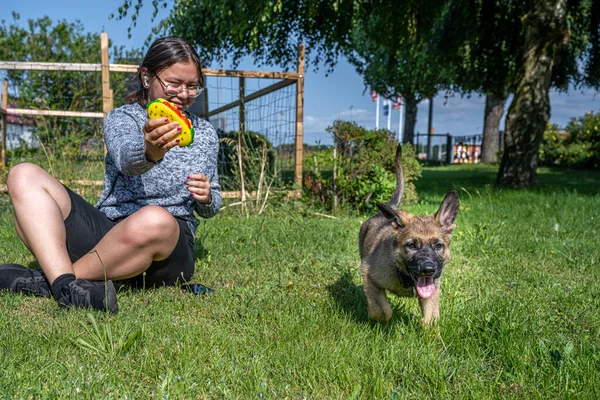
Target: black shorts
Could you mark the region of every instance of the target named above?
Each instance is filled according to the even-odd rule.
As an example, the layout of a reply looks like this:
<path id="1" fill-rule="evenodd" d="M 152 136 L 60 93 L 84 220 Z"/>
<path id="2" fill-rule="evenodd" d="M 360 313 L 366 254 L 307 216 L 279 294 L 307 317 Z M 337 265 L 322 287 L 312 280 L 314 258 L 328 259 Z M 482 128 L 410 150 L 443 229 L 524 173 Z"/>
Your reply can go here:
<path id="1" fill-rule="evenodd" d="M 122 220 L 112 221 L 96 208 L 70 189 L 65 187 L 71 199 L 71 211 L 65 220 L 67 248 L 71 261 L 73 263 L 92 250 L 108 231 Z M 176 218 L 180 228 L 179 238 L 175 248 L 171 255 L 163 260 L 153 262 L 144 273 L 120 282 L 140 288 L 168 285 L 173 285 L 177 282 L 183 283 L 190 280 L 194 272 L 194 236 L 185 220 Z"/>

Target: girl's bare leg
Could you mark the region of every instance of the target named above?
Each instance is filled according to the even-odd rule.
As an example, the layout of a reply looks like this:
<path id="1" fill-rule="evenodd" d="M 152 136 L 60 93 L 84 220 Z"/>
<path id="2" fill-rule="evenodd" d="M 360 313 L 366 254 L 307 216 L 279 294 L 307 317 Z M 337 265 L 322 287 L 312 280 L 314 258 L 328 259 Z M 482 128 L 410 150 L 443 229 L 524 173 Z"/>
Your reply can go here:
<path id="1" fill-rule="evenodd" d="M 176 246 L 179 238 L 179 226 L 175 218 L 166 210 L 157 206 L 146 206 L 128 217 L 111 229 L 95 247 L 92 252 L 87 254 L 72 265 L 77 277 L 92 280 L 101 280 L 106 279 L 119 280 L 128 278 L 138 275 L 147 269 L 153 261 L 162 260 L 170 256 Z"/>
<path id="2" fill-rule="evenodd" d="M 7 183 L 9 195 L 13 206 L 15 223 L 18 234 L 23 242 L 37 259 L 50 283 L 58 276 L 69 273 L 73 273 L 72 265 L 66 249 L 66 237 L 64 221 L 71 209 L 71 204 L 69 196 L 62 184 L 40 167 L 33 164 L 23 163 L 12 168 L 8 176 Z"/>
<path id="3" fill-rule="evenodd" d="M 66 235 L 64 221 L 72 208 L 69 196 L 62 184 L 37 165 L 24 163 L 14 167 L 9 174 L 7 183 L 14 210 L 16 229 L 23 242 L 37 259 L 50 283 L 63 274 L 74 274 L 79 279 L 99 280 L 110 279 L 116 280 L 128 278 L 139 274 L 146 270 L 152 261 L 165 259 L 171 254 L 179 238 L 179 227 L 174 217 L 161 207 L 147 206 L 127 218 L 113 228 L 97 245 L 93 251 L 72 264 L 66 248 Z"/>

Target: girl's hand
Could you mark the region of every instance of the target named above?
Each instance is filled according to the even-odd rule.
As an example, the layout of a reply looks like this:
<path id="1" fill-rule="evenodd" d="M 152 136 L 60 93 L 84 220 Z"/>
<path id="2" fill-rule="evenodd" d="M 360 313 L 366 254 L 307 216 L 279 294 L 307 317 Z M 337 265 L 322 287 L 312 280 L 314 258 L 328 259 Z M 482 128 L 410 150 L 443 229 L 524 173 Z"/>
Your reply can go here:
<path id="1" fill-rule="evenodd" d="M 211 192 L 210 181 L 208 177 L 202 174 L 190 174 L 185 182 L 193 198 L 203 204 L 210 204 L 212 200 Z"/>
<path id="2" fill-rule="evenodd" d="M 177 122 L 168 123 L 168 118 L 156 118 L 147 121 L 143 128 L 144 138 L 144 147 L 147 159 L 153 162 L 157 162 L 163 158 L 167 151 L 178 145 L 179 141 L 176 137 L 182 129 Z"/>

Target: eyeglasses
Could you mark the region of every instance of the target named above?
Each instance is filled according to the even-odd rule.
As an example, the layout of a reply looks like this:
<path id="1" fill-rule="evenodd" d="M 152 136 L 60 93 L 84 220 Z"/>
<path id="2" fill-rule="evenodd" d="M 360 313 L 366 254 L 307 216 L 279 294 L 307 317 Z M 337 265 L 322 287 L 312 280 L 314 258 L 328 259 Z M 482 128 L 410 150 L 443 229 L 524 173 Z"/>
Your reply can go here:
<path id="1" fill-rule="evenodd" d="M 183 91 L 186 90 L 188 94 L 188 96 L 194 98 L 198 96 L 204 91 L 204 87 L 197 85 L 185 85 L 178 83 L 166 83 L 162 81 L 158 75 L 155 76 L 164 88 L 165 94 L 168 96 L 176 96 Z"/>

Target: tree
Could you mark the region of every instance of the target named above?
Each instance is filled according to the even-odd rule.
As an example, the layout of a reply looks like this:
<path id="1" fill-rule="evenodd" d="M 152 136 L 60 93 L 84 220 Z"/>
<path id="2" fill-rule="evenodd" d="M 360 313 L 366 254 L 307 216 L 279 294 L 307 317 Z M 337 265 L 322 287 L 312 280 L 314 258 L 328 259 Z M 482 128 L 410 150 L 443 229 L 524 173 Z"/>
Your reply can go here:
<path id="1" fill-rule="evenodd" d="M 561 0 L 540 0 L 528 4 L 527 13 L 522 17 L 525 31 L 524 46 L 517 76 L 515 94 L 507 115 L 505 127 L 505 144 L 503 156 L 497 178 L 497 184 L 502 186 L 519 187 L 533 186 L 537 183 L 537 168 L 540 146 L 550 115 L 549 91 L 551 86 L 566 87 L 571 81 L 576 85 L 587 84 L 597 88 L 600 79 L 599 46 L 598 33 L 600 26 L 600 5 L 590 0 L 573 1 Z"/>
<path id="2" fill-rule="evenodd" d="M 359 25 L 354 28 L 351 44 L 344 52 L 350 63 L 354 65 L 358 73 L 363 76 L 366 84 L 385 97 L 393 99 L 400 94 L 406 102 L 406 115 L 403 142 L 413 143 L 418 103 L 426 98 L 433 98 L 439 90 L 450 87 L 451 66 L 442 62 L 438 51 L 439 41 L 434 33 L 437 16 L 423 8 L 429 4 L 418 2 L 407 2 L 403 8 L 392 2 L 384 2 L 366 12 Z"/>
<path id="3" fill-rule="evenodd" d="M 508 95 L 514 91 L 514 84 L 519 56 L 522 52 L 523 42 L 523 32 L 521 18 L 525 11 L 526 3 L 521 0 L 455 0 L 441 23 L 444 34 L 440 48 L 446 62 L 455 66 L 454 84 L 463 93 L 475 92 L 486 96 L 481 159 L 483 163 L 496 163 L 500 140 L 499 125 Z"/>
<path id="4" fill-rule="evenodd" d="M 517 187 L 534 185 L 536 181 L 536 168 L 540 142 L 550 116 L 549 87 L 567 90 L 569 85 L 598 87 L 598 34 L 600 14 L 600 6 L 590 0 L 529 2 L 517 0 L 490 1 L 472 0 L 456 0 L 444 24 L 449 38 L 441 50 L 450 50 L 444 54 L 459 70 L 456 83 L 464 91 L 475 91 L 486 94 L 486 108 L 482 157 L 484 161 L 495 161 L 495 148 L 498 142 L 497 126 L 508 93 L 515 93 L 506 118 L 504 156 L 498 176 L 498 184 Z M 458 52 L 454 51 L 453 43 L 458 45 Z"/>
<path id="5" fill-rule="evenodd" d="M 297 44 L 301 42 L 305 43 L 307 65 L 312 65 L 316 70 L 321 63 L 331 70 L 341 55 L 345 55 L 364 78 L 366 84 L 390 99 L 402 94 L 407 104 L 407 117 L 405 121 L 405 141 L 412 141 L 418 103 L 424 98 L 433 97 L 442 85 L 440 68 L 433 42 L 429 41 L 429 35 L 436 18 L 435 12 L 444 1 L 440 0 L 394 2 L 390 1 L 369 2 L 345 1 L 253 0 L 241 2 L 234 0 L 198 1 L 176 1 L 169 16 L 156 24 L 152 34 L 167 33 L 183 37 L 200 48 L 201 56 L 207 61 L 220 60 L 226 54 L 236 65 L 243 56 L 251 56 L 259 64 L 289 67 L 295 65 Z M 115 18 L 124 18 L 130 14 L 134 25 L 144 0 L 125 0 Z M 170 6 L 166 1 L 153 3 L 155 17 L 160 8 Z M 413 43 L 413 47 L 407 47 L 406 43 Z"/>
<path id="6" fill-rule="evenodd" d="M 166 33 L 184 38 L 192 44 L 197 45 L 201 56 L 205 61 L 222 60 L 226 55 L 236 66 L 244 56 L 251 56 L 258 65 L 278 65 L 285 68 L 295 66 L 298 43 L 306 43 L 306 66 L 313 64 L 315 68 L 322 64 L 330 68 L 334 66 L 342 49 L 349 45 L 352 29 L 361 12 L 354 1 L 310 1 L 288 0 L 275 1 L 269 0 L 217 0 L 213 1 L 193 0 L 152 0 L 153 18 L 157 16 L 159 9 L 171 6 L 170 14 L 163 20 L 157 22 L 148 38 L 157 35 Z M 125 0 L 113 18 L 120 19 L 130 16 L 134 27 L 144 0 Z"/>
<path id="7" fill-rule="evenodd" d="M 225 53 L 237 60 L 243 55 L 250 55 L 260 62 L 290 65 L 293 61 L 297 42 L 306 42 L 311 61 L 333 67 L 338 56 L 360 50 L 359 44 L 382 50 L 363 64 L 366 79 L 380 78 L 382 87 L 394 88 L 395 72 L 382 72 L 367 66 L 409 60 L 410 50 L 429 50 L 426 54 L 439 56 L 445 72 L 437 71 L 434 85 L 446 86 L 466 92 L 477 90 L 489 96 L 488 109 L 498 111 L 510 90 L 515 94 L 506 119 L 505 146 L 497 184 L 517 187 L 534 185 L 536 181 L 537 155 L 542 134 L 549 117 L 549 87 L 567 88 L 569 84 L 599 87 L 600 75 L 600 2 L 591 0 L 490 1 L 480 0 L 376 1 L 372 2 L 348 1 L 249 0 L 244 2 L 233 0 L 176 0 L 169 16 L 157 25 L 155 32 L 168 32 L 181 36 L 200 46 L 209 61 Z M 370 27 L 376 22 L 380 27 L 393 25 L 388 18 L 395 9 L 401 9 L 400 14 L 392 14 L 397 18 L 407 15 L 408 21 L 390 36 L 383 37 Z M 125 0 L 120 16 L 124 16 L 135 0 Z M 366 32 L 366 41 L 358 42 L 354 36 Z M 154 7 L 165 6 L 167 2 L 154 1 Z M 144 0 L 137 0 L 136 13 Z M 414 26 L 411 17 L 421 22 Z M 423 59 L 436 60 L 427 55 Z"/>
<path id="8" fill-rule="evenodd" d="M 34 20 L 28 20 L 27 28 L 20 27 L 18 23 L 20 17 L 18 13 L 13 13 L 13 23 L 7 24 L 3 19 L 0 28 L 0 59 L 8 61 L 25 61 L 79 63 L 100 63 L 100 34 L 85 33 L 83 25 L 78 21 L 70 23 L 63 20 L 54 24 L 47 16 Z M 90 72 L 9 70 L 6 74 L 9 84 L 11 102 L 17 103 L 19 108 L 43 108 L 55 110 L 90 111 L 102 110 L 102 99 L 99 94 L 101 86 L 101 74 Z M 36 117 L 38 136 L 46 142 L 52 142 L 56 139 L 74 134 L 85 137 L 86 132 L 92 132 L 94 126 L 101 126 L 102 121 L 95 121 L 57 117 Z M 124 51 L 122 47 L 113 47 L 111 58 L 117 63 L 139 63 L 142 53 L 138 50 Z M 127 87 L 128 76 L 124 74 L 112 74 L 111 85 L 118 103 L 123 98 Z"/>

